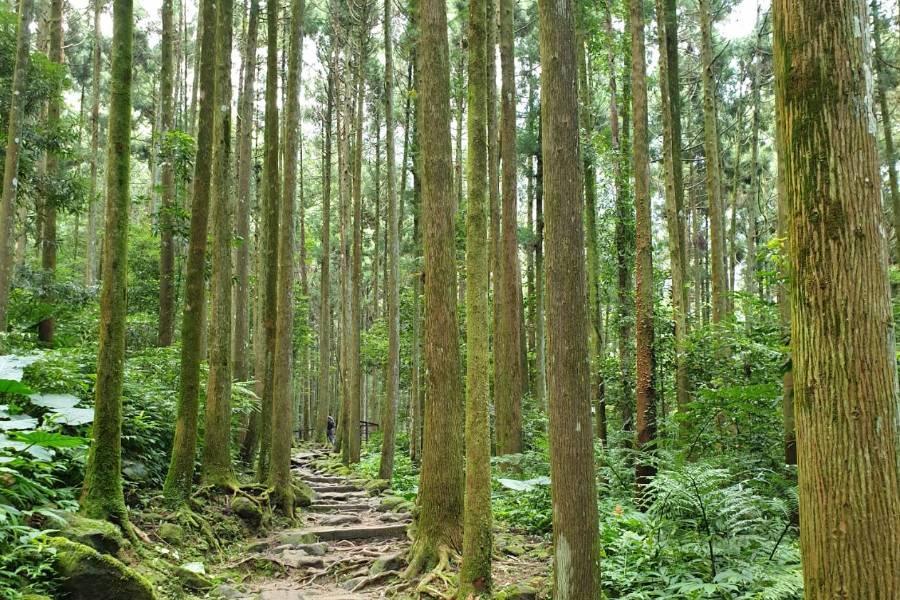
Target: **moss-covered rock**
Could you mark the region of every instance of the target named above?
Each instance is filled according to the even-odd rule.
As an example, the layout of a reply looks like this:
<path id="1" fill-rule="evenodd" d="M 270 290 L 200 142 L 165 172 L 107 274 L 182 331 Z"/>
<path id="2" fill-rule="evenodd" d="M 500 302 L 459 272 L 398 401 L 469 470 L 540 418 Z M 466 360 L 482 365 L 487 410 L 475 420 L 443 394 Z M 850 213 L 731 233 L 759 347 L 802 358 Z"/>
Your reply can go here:
<path id="1" fill-rule="evenodd" d="M 56 570 L 59 577 L 61 589 L 69 600 L 157 600 L 151 585 L 133 570 L 115 558 L 99 553 L 91 547 L 62 537 L 48 538 L 47 542 L 56 549 Z"/>
<path id="2" fill-rule="evenodd" d="M 231 502 L 231 509 L 233 513 L 250 526 L 257 527 L 261 524 L 263 516 L 262 510 L 255 502 L 244 496 L 236 495 Z"/>
<path id="3" fill-rule="evenodd" d="M 126 544 L 122 533 L 118 527 L 107 521 L 88 518 L 71 512 L 59 511 L 53 513 L 60 519 L 47 525 L 59 529 L 58 535 L 78 543 L 86 545 L 103 554 L 116 555 Z"/>
<path id="4" fill-rule="evenodd" d="M 406 563 L 406 552 L 398 552 L 396 553 L 384 555 L 374 561 L 369 568 L 369 575 L 374 576 L 389 571 L 396 571 L 401 569 Z"/>
<path id="5" fill-rule="evenodd" d="M 293 485 L 296 506 L 307 507 L 314 503 L 317 499 L 317 494 L 308 484 L 302 481 L 295 481 Z"/>
<path id="6" fill-rule="evenodd" d="M 390 486 L 390 482 L 386 480 L 382 479 L 375 479 L 369 481 L 364 485 L 365 489 L 369 494 L 373 496 L 378 495 L 388 490 Z"/>
<path id="7" fill-rule="evenodd" d="M 202 563 L 196 562 L 182 564 L 175 569 L 175 574 L 182 586 L 187 589 L 197 591 L 203 591 L 210 590 L 213 586 L 213 582 L 206 576 L 205 569 Z"/>
<path id="8" fill-rule="evenodd" d="M 172 545 L 179 546 L 184 542 L 185 536 L 184 528 L 177 524 L 165 522 L 161 524 L 157 532 L 158 536 L 164 541 Z"/>

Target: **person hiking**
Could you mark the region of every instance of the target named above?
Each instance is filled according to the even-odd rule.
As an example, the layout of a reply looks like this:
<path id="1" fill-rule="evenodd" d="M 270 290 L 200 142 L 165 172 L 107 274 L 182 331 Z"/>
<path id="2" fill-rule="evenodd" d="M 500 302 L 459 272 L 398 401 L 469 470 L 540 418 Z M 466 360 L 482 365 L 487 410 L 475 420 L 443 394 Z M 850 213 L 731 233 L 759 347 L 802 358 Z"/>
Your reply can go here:
<path id="1" fill-rule="evenodd" d="M 335 444 L 335 439 L 336 423 L 333 417 L 330 414 L 327 418 L 327 437 L 331 445 L 334 446 Z"/>

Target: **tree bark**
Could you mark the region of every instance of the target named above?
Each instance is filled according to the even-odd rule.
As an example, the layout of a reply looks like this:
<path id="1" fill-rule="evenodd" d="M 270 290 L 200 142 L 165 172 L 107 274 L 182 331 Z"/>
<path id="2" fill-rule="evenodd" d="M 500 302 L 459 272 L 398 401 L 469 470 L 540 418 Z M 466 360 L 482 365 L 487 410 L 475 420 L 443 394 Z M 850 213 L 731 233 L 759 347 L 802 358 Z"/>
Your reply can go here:
<path id="1" fill-rule="evenodd" d="M 500 18 L 501 98 L 500 149 L 502 165 L 502 209 L 499 254 L 499 279 L 495 294 L 496 311 L 494 356 L 495 368 L 496 451 L 498 455 L 519 453 L 522 449 L 522 412 L 523 377 L 520 350 L 522 340 L 520 290 L 517 235 L 517 219 L 516 102 L 513 18 L 514 0 L 499 0 Z"/>
<path id="2" fill-rule="evenodd" d="M 331 341 L 332 324 L 330 304 L 330 291 L 331 246 L 330 242 L 331 210 L 332 139 L 333 119 L 335 65 L 333 58 L 329 66 L 326 97 L 325 132 L 323 159 L 322 191 L 323 195 L 321 240 L 322 248 L 322 261 L 320 273 L 319 359 L 319 379 L 317 395 L 316 438 L 322 444 L 327 440 L 327 419 L 329 412 L 331 398 L 329 377 L 330 371 Z"/>
<path id="3" fill-rule="evenodd" d="M 97 235 L 98 202 L 99 146 L 100 128 L 99 124 L 100 114 L 100 94 L 101 62 L 102 49 L 100 23 L 101 12 L 104 0 L 93 0 L 93 25 L 92 73 L 91 110 L 91 133 L 90 176 L 88 206 L 87 210 L 88 218 L 86 240 L 84 282 L 86 286 L 93 286 L 96 280 L 97 264 Z"/>
<path id="4" fill-rule="evenodd" d="M 173 157 L 165 155 L 161 167 L 161 208 L 159 212 L 160 257 L 159 274 L 159 317 L 157 342 L 160 347 L 171 346 L 174 336 L 175 308 L 175 252 L 174 231 L 175 189 Z M 161 64 L 160 73 L 160 136 L 164 145 L 168 133 L 174 129 L 173 89 L 174 85 L 173 64 L 173 0 L 163 0 L 162 11 Z"/>
<path id="5" fill-rule="evenodd" d="M 206 399 L 202 476 L 204 483 L 219 486 L 234 486 L 234 478 L 231 463 L 231 418 L 232 366 L 231 360 L 232 274 L 231 252 L 233 235 L 231 216 L 232 207 L 231 150 L 231 93 L 233 6 L 232 0 L 217 0 L 216 11 L 217 24 L 216 99 L 212 177 L 212 239 L 209 318 L 208 375 Z"/>
<path id="6" fill-rule="evenodd" d="M 648 112 L 643 0 L 630 0 L 631 66 L 631 78 L 633 117 L 633 149 L 636 253 L 635 258 L 635 275 L 636 285 L 635 298 L 636 366 L 636 449 L 639 453 L 635 465 L 635 478 L 639 503 L 646 501 L 646 487 L 655 475 L 656 470 L 653 458 L 657 433 L 656 410 L 656 387 L 654 377 L 656 366 L 654 339 L 653 259 L 650 186 Z"/>
<path id="7" fill-rule="evenodd" d="M 719 138 L 717 115 L 716 83 L 712 36 L 712 19 L 710 0 L 698 0 L 701 25 L 701 57 L 704 124 L 704 148 L 706 172 L 706 190 L 708 206 L 710 243 L 712 322 L 718 325 L 727 315 L 727 284 L 725 275 L 724 214 L 722 201 Z"/>
<path id="8" fill-rule="evenodd" d="M 233 292 L 234 318 L 234 331 L 232 341 L 232 357 L 234 376 L 237 381 L 249 381 L 251 364 L 249 312 L 250 270 L 250 216 L 251 196 L 253 109 L 255 94 L 259 8 L 259 0 L 250 0 L 247 29 L 244 45 L 242 89 L 238 109 L 238 117 L 241 134 L 238 140 L 238 157 L 235 232 L 239 242 L 235 251 L 235 278 Z"/>
<path id="9" fill-rule="evenodd" d="M 874 110 L 866 2 L 851 0 L 825 5 L 815 0 L 778 0 L 773 3 L 776 92 L 776 107 L 785 163 L 785 197 L 790 217 L 788 233 L 791 315 L 800 507 L 800 542 L 806 599 L 819 600 L 843 597 L 864 600 L 900 597 L 900 421 L 886 241 L 884 236 Z"/>
<path id="10" fill-rule="evenodd" d="M 463 553 L 458 598 L 490 597 L 491 588 L 492 540 L 490 443 L 489 408 L 490 399 L 489 310 L 488 295 L 489 289 L 487 179 L 487 37 L 488 16 L 486 0 L 471 0 L 469 4 L 468 33 L 468 71 L 467 168 L 466 273 L 466 442 L 465 499 Z"/>
<path id="11" fill-rule="evenodd" d="M 675 329 L 676 371 L 675 375 L 676 399 L 679 412 L 686 412 L 689 399 L 689 384 L 685 345 L 688 332 L 687 260 L 684 209 L 684 191 L 682 157 L 681 97 L 679 79 L 678 32 L 676 0 L 657 0 L 657 26 L 660 56 L 659 69 L 663 124 L 666 204 L 666 217 L 672 286 L 672 300 Z"/>
<path id="12" fill-rule="evenodd" d="M 900 263 L 900 188 L 896 165 L 896 156 L 888 96 L 889 87 L 883 54 L 882 34 L 884 25 L 878 9 L 878 3 L 873 0 L 871 4 L 871 10 L 873 18 L 874 55 L 875 69 L 878 76 L 877 89 L 878 106 L 881 118 L 885 152 L 883 159 L 886 164 L 889 178 L 889 188 L 895 238 L 894 242 L 895 262 Z"/>
<path id="13" fill-rule="evenodd" d="M 215 0 L 203 0 L 202 7 L 206 24 L 201 43 L 200 105 L 196 156 L 194 169 L 190 232 L 185 282 L 185 303 L 182 317 L 180 386 L 173 449 L 163 491 L 168 501 L 175 504 L 186 503 L 191 492 L 196 450 L 200 378 L 200 364 L 202 360 L 201 343 L 206 297 L 205 271 L 214 140 L 216 96 L 215 92 L 217 25 Z"/>
<path id="14" fill-rule="evenodd" d="M 257 478 L 261 481 L 267 481 L 269 476 L 272 442 L 272 427 L 274 415 L 274 368 L 276 339 L 278 255 L 279 227 L 284 224 L 279 221 L 280 181 L 279 159 L 278 66 L 278 3 L 274 0 L 269 0 L 267 7 L 267 49 L 265 125 L 264 136 L 265 154 L 264 158 L 265 186 L 263 217 L 262 272 L 264 276 L 260 292 L 260 321 L 262 328 L 262 364 L 257 365 L 257 376 L 262 382 L 260 425 L 260 446 L 257 464 Z"/>
<path id="15" fill-rule="evenodd" d="M 113 0 L 113 36 L 111 67 L 106 182 L 107 195 L 104 252 L 102 263 L 101 312 L 92 440 L 85 468 L 85 477 L 80 499 L 81 510 L 87 517 L 110 520 L 126 527 L 128 520 L 124 498 L 121 471 L 122 398 L 125 350 L 127 263 L 127 240 L 130 200 L 130 163 L 133 21 L 133 6 L 131 0 Z M 19 26 L 30 22 L 31 2 L 23 0 Z M 27 55 L 27 35 L 23 47 Z M 7 166 L 11 162 L 7 153 Z"/>
<path id="16" fill-rule="evenodd" d="M 553 598 L 564 600 L 600 598 L 600 545 L 598 531 L 596 483 L 593 459 L 593 429 L 591 422 L 587 297 L 585 283 L 582 178 L 580 170 L 575 19 L 574 3 L 570 0 L 539 0 L 542 116 L 542 149 L 545 162 L 544 191 L 546 195 L 547 255 L 547 324 L 548 330 L 549 430 L 553 515 Z"/>
<path id="17" fill-rule="evenodd" d="M 400 396 L 400 347 L 399 314 L 400 300 L 399 287 L 400 251 L 399 245 L 400 235 L 395 177 L 393 44 L 391 23 L 392 17 L 392 0 L 384 0 L 384 42 L 385 62 L 384 85 L 385 135 L 386 170 L 385 176 L 387 211 L 387 244 L 385 250 L 388 269 L 385 291 L 387 299 L 388 357 L 386 376 L 386 395 L 381 418 L 383 435 L 379 471 L 379 478 L 390 481 L 393 475 L 396 415 Z"/>
<path id="18" fill-rule="evenodd" d="M 458 551 L 462 545 L 464 476 L 463 471 L 463 402 L 460 386 L 458 327 L 456 315 L 456 288 L 455 241 L 450 121 L 449 59 L 447 14 L 445 0 L 422 0 L 418 7 L 419 46 L 422 51 L 417 53 L 418 129 L 421 153 L 419 157 L 421 172 L 424 245 L 424 293 L 425 299 L 424 346 L 426 398 L 417 531 L 407 575 L 415 574 L 433 564 L 443 546 Z"/>

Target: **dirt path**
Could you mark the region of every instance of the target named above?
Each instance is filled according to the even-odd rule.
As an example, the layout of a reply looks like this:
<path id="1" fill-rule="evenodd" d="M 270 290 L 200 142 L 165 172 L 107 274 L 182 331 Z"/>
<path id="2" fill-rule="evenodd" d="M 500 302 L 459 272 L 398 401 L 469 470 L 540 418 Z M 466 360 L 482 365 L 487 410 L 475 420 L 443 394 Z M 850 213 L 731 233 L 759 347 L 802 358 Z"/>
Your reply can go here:
<path id="1" fill-rule="evenodd" d="M 384 598 L 389 586 L 403 567 L 409 544 L 406 530 L 413 517 L 401 506 L 396 510 L 396 499 L 372 495 L 363 488 L 364 481 L 322 473 L 315 467 L 314 462 L 325 455 L 324 451 L 305 449 L 294 453 L 294 477 L 312 487 L 316 497 L 312 505 L 302 509 L 302 527 L 274 532 L 268 537 L 250 542 L 248 552 L 234 568 L 249 564 L 253 567 L 243 586 L 247 593 L 223 585 L 216 591 L 217 597 L 254 600 L 350 600 Z"/>

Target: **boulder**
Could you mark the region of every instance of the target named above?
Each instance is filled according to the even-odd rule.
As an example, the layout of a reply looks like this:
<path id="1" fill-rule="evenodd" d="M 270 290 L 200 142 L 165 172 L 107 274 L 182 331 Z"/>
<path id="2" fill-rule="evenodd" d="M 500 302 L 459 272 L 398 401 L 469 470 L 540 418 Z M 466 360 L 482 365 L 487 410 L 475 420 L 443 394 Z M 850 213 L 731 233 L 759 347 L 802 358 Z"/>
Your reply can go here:
<path id="1" fill-rule="evenodd" d="M 59 511 L 54 511 L 60 520 L 47 526 L 60 526 L 59 535 L 75 542 L 86 545 L 103 554 L 117 555 L 120 549 L 126 545 L 123 535 L 118 527 L 107 521 L 88 518 L 71 512 Z"/>
<path id="2" fill-rule="evenodd" d="M 263 516 L 262 511 L 256 503 L 244 496 L 236 495 L 231 502 L 231 509 L 233 513 L 250 526 L 257 527 L 260 525 Z"/>
<path id="3" fill-rule="evenodd" d="M 118 560 L 98 552 L 89 546 L 60 537 L 53 537 L 46 541 L 57 550 L 55 567 L 61 583 L 61 590 L 69 600 L 156 600 L 156 596 L 150 584 L 133 570 Z"/>
<path id="4" fill-rule="evenodd" d="M 292 529 L 282 531 L 277 534 L 275 539 L 278 544 L 288 544 L 294 546 L 304 544 L 313 544 L 317 542 L 317 538 L 314 534 L 302 529 Z"/>
<path id="5" fill-rule="evenodd" d="M 213 589 L 210 595 L 213 598 L 220 598 L 224 600 L 240 600 L 248 597 L 245 593 L 227 584 L 222 584 Z"/>
<path id="6" fill-rule="evenodd" d="M 293 568 L 324 568 L 324 559 L 320 556 L 308 556 L 305 551 L 297 550 L 285 550 L 281 555 L 279 562 L 284 565 Z"/>
<path id="7" fill-rule="evenodd" d="M 314 503 L 317 499 L 317 494 L 309 485 L 302 481 L 295 480 L 294 485 L 293 483 L 295 506 L 307 507 Z"/>
<path id="8" fill-rule="evenodd" d="M 204 564 L 197 561 L 180 565 L 175 570 L 175 575 L 178 579 L 183 587 L 190 590 L 200 591 L 204 591 L 212 589 L 213 583 L 206 575 Z"/>
<path id="9" fill-rule="evenodd" d="M 390 488 L 390 482 L 386 480 L 382 479 L 375 479 L 370 481 L 365 484 L 365 489 L 370 495 L 375 496 L 380 494 L 384 492 Z"/>
<path id="10" fill-rule="evenodd" d="M 164 541 L 172 545 L 178 546 L 184 542 L 185 534 L 183 527 L 173 523 L 166 522 L 161 524 L 156 534 Z"/>
<path id="11" fill-rule="evenodd" d="M 374 561 L 369 568 L 369 575 L 372 576 L 380 574 L 384 572 L 399 570 L 405 566 L 406 562 L 406 554 L 403 552 L 398 552 L 396 553 L 383 555 Z"/>
<path id="12" fill-rule="evenodd" d="M 536 600 L 538 596 L 538 592 L 535 588 L 522 584 L 512 584 L 514 585 L 507 586 L 498 591 L 495 596 L 495 600 Z"/>

